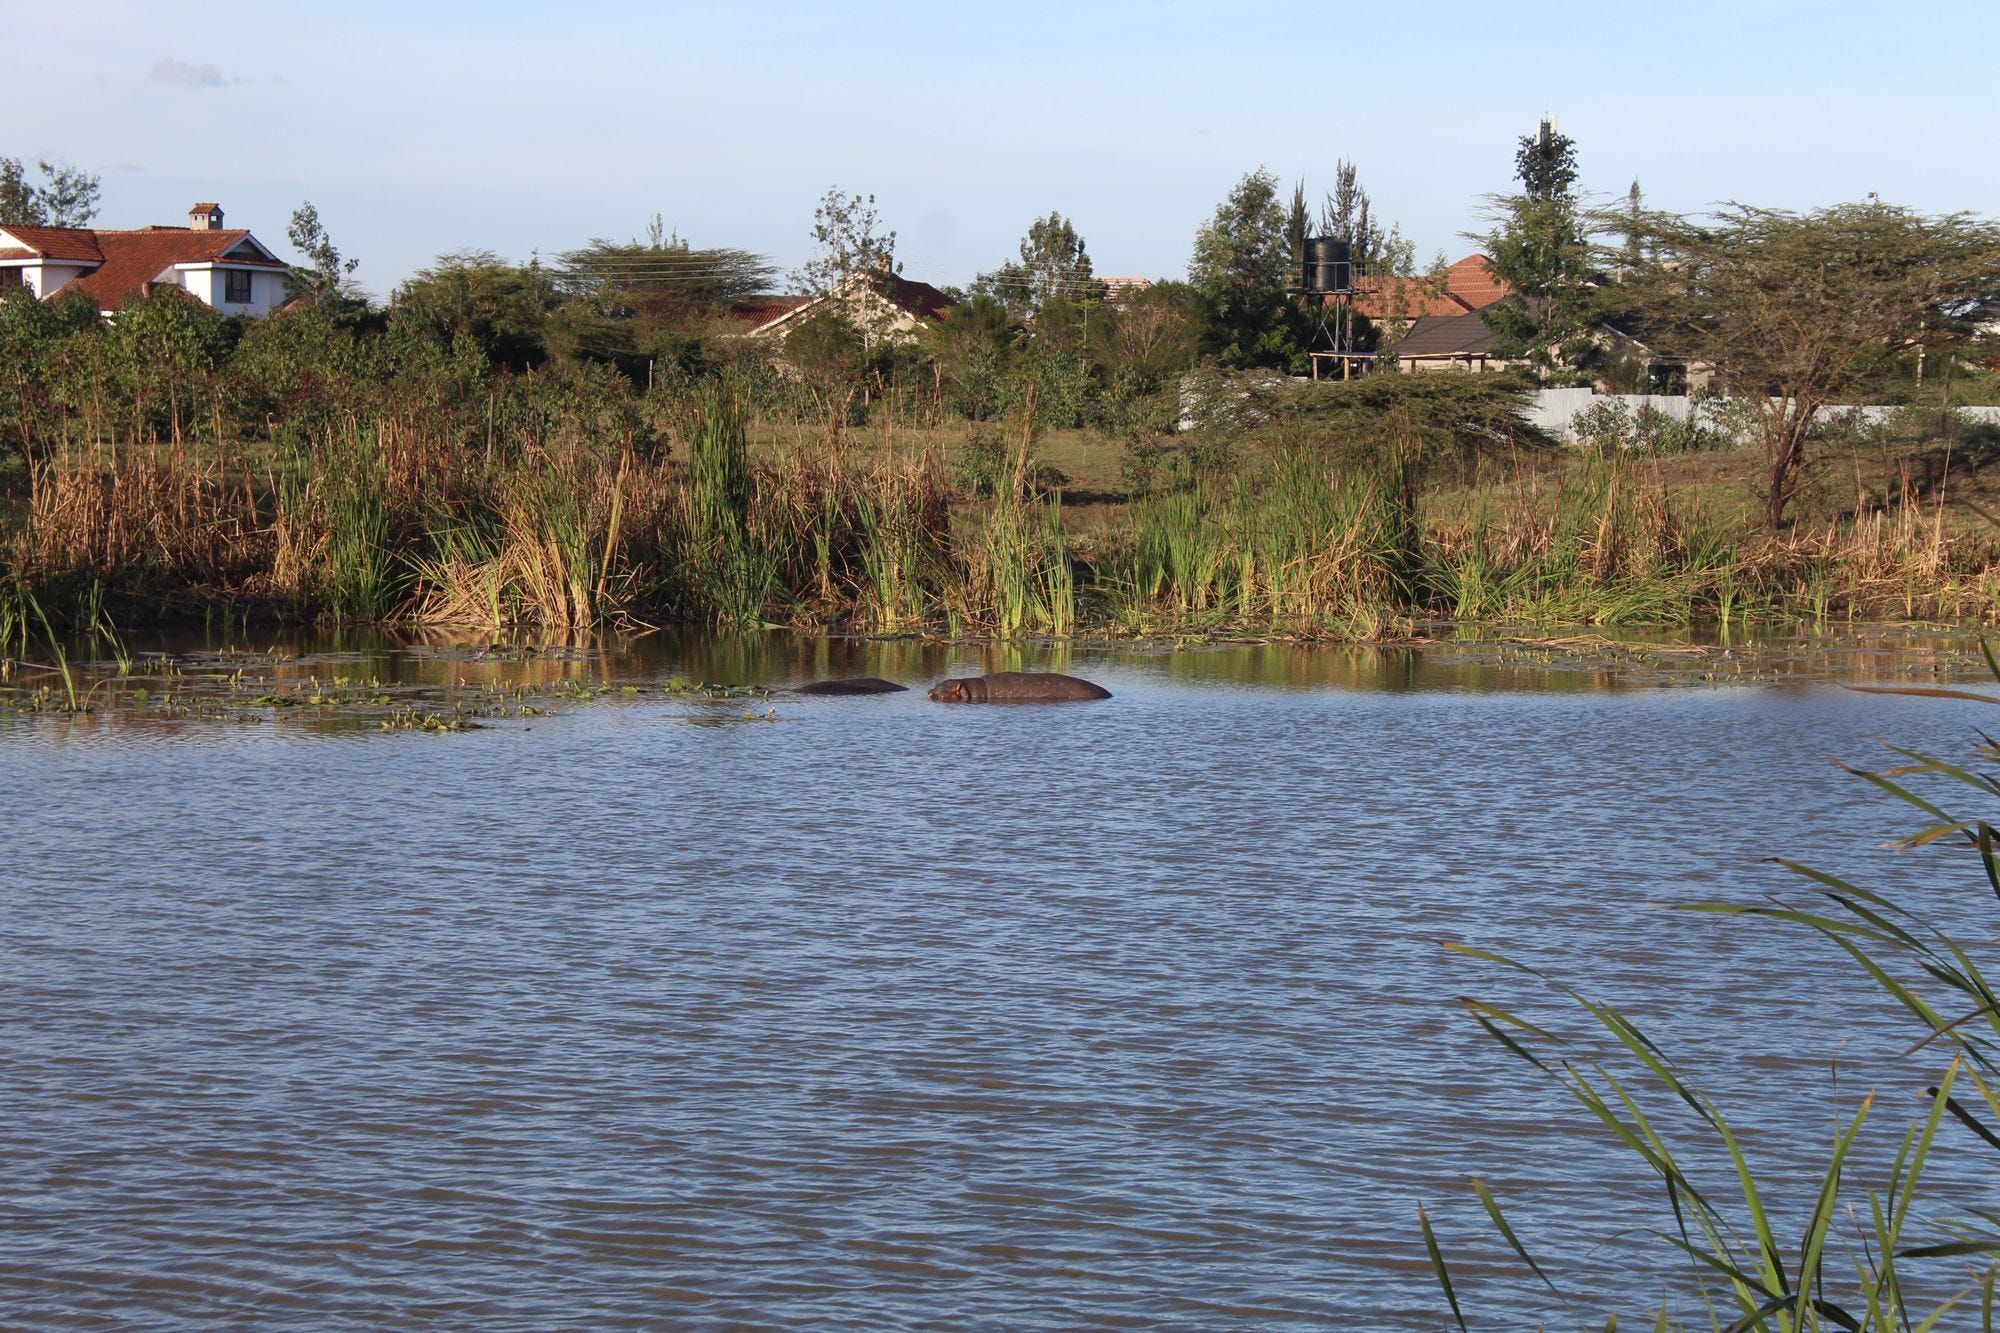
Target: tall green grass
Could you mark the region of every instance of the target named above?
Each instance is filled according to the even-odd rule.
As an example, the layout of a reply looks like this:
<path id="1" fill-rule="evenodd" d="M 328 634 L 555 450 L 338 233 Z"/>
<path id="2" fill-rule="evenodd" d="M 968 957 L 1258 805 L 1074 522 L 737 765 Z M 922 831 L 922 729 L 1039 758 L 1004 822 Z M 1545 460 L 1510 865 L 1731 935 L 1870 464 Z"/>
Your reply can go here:
<path id="1" fill-rule="evenodd" d="M 859 613 L 876 630 L 903 630 L 922 627 L 933 619 L 941 603 L 941 587 L 949 566 L 949 509 L 946 495 L 935 473 L 928 466 L 908 473 L 884 473 L 858 489 L 855 502 L 859 519 L 861 575 Z"/>
<path id="2" fill-rule="evenodd" d="M 1209 480 L 1140 501 L 1133 506 L 1134 554 L 1113 598 L 1113 617 L 1135 628 L 1160 630 L 1234 624 L 1368 636 L 1411 611 L 1409 571 L 1415 560 L 1408 526 L 1390 491 L 1369 477 L 1345 473 L 1303 451 L 1282 458 L 1268 484 L 1253 486 L 1239 480 L 1226 489 Z"/>
<path id="3" fill-rule="evenodd" d="M 688 436 L 691 556 L 701 570 L 703 588 L 717 620 L 726 625 L 760 624 L 775 583 L 776 569 L 767 535 L 753 530 L 752 517 L 755 484 L 749 462 L 742 404 L 730 394 L 716 388 L 703 396 Z"/>
<path id="4" fill-rule="evenodd" d="M 964 576 L 954 595 L 954 620 L 958 627 L 1010 637 L 1026 634 L 1068 635 L 1076 628 L 1075 575 L 1064 530 L 1060 497 L 1003 496 L 972 524 L 960 550 L 965 563 Z"/>
<path id="5" fill-rule="evenodd" d="M 347 429 L 330 431 L 305 479 L 291 479 L 280 500 L 280 522 L 317 548 L 302 560 L 309 594 L 335 622 L 374 622 L 386 618 L 394 606 L 399 587 L 391 535 L 390 501 L 379 433 L 350 424 Z"/>

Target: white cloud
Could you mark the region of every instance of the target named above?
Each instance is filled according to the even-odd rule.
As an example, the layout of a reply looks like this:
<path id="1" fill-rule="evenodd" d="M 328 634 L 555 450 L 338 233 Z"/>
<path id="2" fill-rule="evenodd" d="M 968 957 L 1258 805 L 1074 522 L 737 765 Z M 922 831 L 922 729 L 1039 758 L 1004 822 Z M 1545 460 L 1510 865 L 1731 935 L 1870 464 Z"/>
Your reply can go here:
<path id="1" fill-rule="evenodd" d="M 176 83 L 194 89 L 220 88 L 227 82 L 238 82 L 242 80 L 226 80 L 217 66 L 210 64 L 194 64 L 167 56 L 156 62 L 151 71 L 150 79 L 155 82 Z"/>

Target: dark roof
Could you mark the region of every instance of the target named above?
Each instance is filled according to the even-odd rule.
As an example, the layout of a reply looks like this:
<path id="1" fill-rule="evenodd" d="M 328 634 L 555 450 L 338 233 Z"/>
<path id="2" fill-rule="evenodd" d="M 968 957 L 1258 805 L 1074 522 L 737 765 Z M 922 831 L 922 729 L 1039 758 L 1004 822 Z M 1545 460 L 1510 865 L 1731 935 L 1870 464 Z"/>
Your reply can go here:
<path id="1" fill-rule="evenodd" d="M 1492 356 L 1500 337 L 1477 312 L 1457 316 L 1417 318 L 1408 334 L 1391 350 L 1397 358 L 1427 357 Z"/>
<path id="2" fill-rule="evenodd" d="M 920 320 L 933 321 L 957 304 L 954 299 L 930 284 L 907 279 L 897 275 L 878 275 L 878 288 L 884 297 Z"/>
<path id="3" fill-rule="evenodd" d="M 852 275 L 839 286 L 865 281 L 887 302 L 906 312 L 921 324 L 933 322 L 959 303 L 955 299 L 930 284 L 904 278 L 898 275 L 877 272 Z M 771 313 L 765 321 L 750 330 L 751 334 L 760 336 L 784 330 L 795 317 L 801 317 L 830 297 L 825 295 L 811 298 L 791 297 L 771 298 Z"/>

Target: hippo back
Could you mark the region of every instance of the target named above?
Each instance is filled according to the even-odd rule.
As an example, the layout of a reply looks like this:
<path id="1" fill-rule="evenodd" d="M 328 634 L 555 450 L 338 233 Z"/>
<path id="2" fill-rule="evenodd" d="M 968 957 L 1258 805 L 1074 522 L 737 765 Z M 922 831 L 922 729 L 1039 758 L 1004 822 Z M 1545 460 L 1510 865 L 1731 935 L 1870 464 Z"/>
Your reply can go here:
<path id="1" fill-rule="evenodd" d="M 1110 698 L 1110 692 L 1091 682 L 1060 673 L 1032 672 L 996 672 L 982 677 L 946 681 L 931 692 L 930 698 L 946 702 L 1007 703 L 1060 702 Z"/>
<path id="2" fill-rule="evenodd" d="M 805 695 L 861 695 L 880 694 L 905 691 L 908 687 L 875 677 L 859 677 L 815 681 L 798 687 L 797 693 Z"/>

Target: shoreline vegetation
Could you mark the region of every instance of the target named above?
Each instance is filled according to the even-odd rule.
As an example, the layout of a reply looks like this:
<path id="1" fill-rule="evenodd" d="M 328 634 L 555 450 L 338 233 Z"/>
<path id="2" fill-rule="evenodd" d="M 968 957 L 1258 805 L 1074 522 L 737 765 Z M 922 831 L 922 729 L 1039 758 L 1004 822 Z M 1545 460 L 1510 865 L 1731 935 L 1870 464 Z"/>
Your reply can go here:
<path id="1" fill-rule="evenodd" d="M 735 371 L 648 392 L 602 366 L 458 376 L 407 366 L 329 382 L 300 362 L 287 409 L 248 393 L 217 364 L 149 404 L 127 403 L 125 424 L 70 411 L 19 437 L 0 525 L 0 631 L 87 630 L 101 620 L 126 632 L 208 623 L 429 625 L 550 634 L 688 626 L 967 636 L 1268 636 L 1367 641 L 1406 638 L 1429 621 L 1654 626 L 1901 620 L 1985 623 L 2000 589 L 2000 533 L 1982 499 L 1978 466 L 1992 442 L 1916 433 L 1861 430 L 1829 459 L 1820 499 L 1776 535 L 1756 529 L 1753 455 L 1715 446 L 1668 454 L 1633 432 L 1559 447 L 1518 415 L 1528 384 L 1498 376 L 1404 375 L 1340 385 L 1277 384 L 1259 404 L 1176 433 L 1049 429 L 1033 401 L 995 423 L 954 418 L 940 401 L 890 388 L 860 426 L 801 410 L 798 385 Z M 280 316 L 248 337 L 341 336 L 319 311 Z"/>

